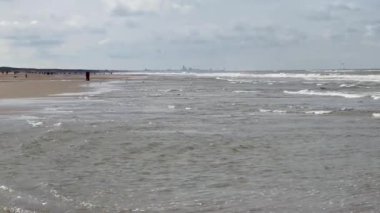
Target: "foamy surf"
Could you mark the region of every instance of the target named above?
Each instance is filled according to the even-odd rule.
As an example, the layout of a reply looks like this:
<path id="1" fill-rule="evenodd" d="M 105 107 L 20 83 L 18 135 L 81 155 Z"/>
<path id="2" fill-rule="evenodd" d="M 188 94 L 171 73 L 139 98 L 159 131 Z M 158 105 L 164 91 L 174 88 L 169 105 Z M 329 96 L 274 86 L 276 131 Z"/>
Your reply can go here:
<path id="1" fill-rule="evenodd" d="M 52 126 L 57 127 L 61 127 L 62 126 L 62 122 L 57 122 L 59 123 L 56 123 Z"/>
<path id="2" fill-rule="evenodd" d="M 40 119 L 40 118 L 36 116 L 22 115 L 18 117 L 15 119 L 20 120 L 33 120 Z"/>
<path id="3" fill-rule="evenodd" d="M 250 75 L 250 77 L 257 78 L 297 78 L 306 80 L 327 81 L 349 81 L 358 82 L 356 81 L 363 82 L 380 82 L 380 75 L 360 75 L 350 74 L 352 75 L 346 74 L 317 74 L 313 73 L 309 74 L 305 73 L 300 74 L 284 73 L 277 73 L 273 74 L 254 74 Z"/>
<path id="4" fill-rule="evenodd" d="M 120 72 L 116 74 L 123 75 L 145 75 L 168 76 L 188 76 L 199 77 L 214 78 L 222 80 L 228 80 L 225 78 L 251 78 L 255 79 L 260 78 L 274 78 L 279 79 L 283 78 L 294 79 L 302 79 L 312 81 L 340 81 L 363 82 L 380 82 L 380 75 L 373 74 L 369 75 L 352 74 L 342 73 L 330 73 L 326 72 L 322 73 L 309 73 L 308 74 L 306 70 L 304 73 L 288 73 L 282 72 L 278 73 L 274 73 L 244 72 Z"/>
<path id="5" fill-rule="evenodd" d="M 371 95 L 371 98 L 374 100 L 380 100 L 380 94 L 379 93 L 375 93 L 377 94 Z"/>
<path id="6" fill-rule="evenodd" d="M 322 115 L 329 114 L 333 112 L 331 111 L 324 110 L 320 110 L 318 111 L 306 111 L 305 114 Z"/>
<path id="7" fill-rule="evenodd" d="M 43 125 L 43 122 L 39 121 L 27 120 L 27 123 L 33 127 L 39 127 Z"/>
<path id="8" fill-rule="evenodd" d="M 168 107 L 167 105 L 168 109 L 175 109 L 177 107 L 174 105 L 168 105 Z"/>
<path id="9" fill-rule="evenodd" d="M 332 92 L 334 91 L 328 92 L 321 92 L 305 89 L 307 90 L 293 91 L 289 91 L 285 90 L 284 92 L 285 94 L 298 95 L 302 95 L 321 96 L 331 96 L 335 97 L 352 98 L 362 98 L 368 96 L 364 94 L 357 94 L 338 92 Z"/>
<path id="10" fill-rule="evenodd" d="M 284 114 L 288 112 L 284 110 L 277 110 L 263 109 L 259 109 L 259 112 L 262 113 L 271 113 Z"/>
<path id="11" fill-rule="evenodd" d="M 109 93 L 111 92 L 120 90 L 116 85 L 120 83 L 122 83 L 125 81 L 112 81 L 108 82 L 104 82 L 98 83 L 100 82 L 91 83 L 87 85 L 84 85 L 85 88 L 89 88 L 91 90 L 89 91 L 84 92 L 66 93 L 54 94 L 50 96 L 57 96 L 55 97 L 64 96 L 85 96 L 85 98 L 85 99 L 88 99 L 88 97 L 86 98 L 86 96 L 93 96 Z"/>
<path id="12" fill-rule="evenodd" d="M 47 107 L 43 109 L 42 112 L 45 113 L 63 114 L 70 114 L 74 112 L 71 110 L 64 110 L 61 108 L 57 108 Z"/>
<path id="13" fill-rule="evenodd" d="M 11 188 L 4 185 L 0 185 L 0 190 L 2 190 L 8 192 L 12 192 L 15 191 Z"/>
<path id="14" fill-rule="evenodd" d="M 240 93 L 257 93 L 257 91 L 247 90 L 236 90 L 232 92 L 237 93 L 239 94 Z"/>
<path id="15" fill-rule="evenodd" d="M 338 86 L 341 88 L 350 88 L 355 87 L 358 85 L 354 84 L 342 84 Z"/>

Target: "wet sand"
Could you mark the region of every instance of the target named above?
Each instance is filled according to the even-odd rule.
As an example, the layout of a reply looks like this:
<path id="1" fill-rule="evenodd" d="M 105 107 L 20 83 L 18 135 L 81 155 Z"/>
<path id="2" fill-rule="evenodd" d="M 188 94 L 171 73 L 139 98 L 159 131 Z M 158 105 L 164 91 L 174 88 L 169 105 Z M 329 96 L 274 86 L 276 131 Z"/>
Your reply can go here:
<path id="1" fill-rule="evenodd" d="M 0 99 L 28 98 L 41 97 L 46 97 L 50 95 L 64 93 L 68 93 L 81 92 L 85 90 L 85 88 L 81 86 L 89 83 L 85 81 L 84 75 L 52 75 L 30 74 L 26 75 L 21 73 L 16 75 L 12 74 L 0 74 Z M 92 75 L 92 81 L 101 81 L 106 80 L 110 77 L 103 75 Z"/>

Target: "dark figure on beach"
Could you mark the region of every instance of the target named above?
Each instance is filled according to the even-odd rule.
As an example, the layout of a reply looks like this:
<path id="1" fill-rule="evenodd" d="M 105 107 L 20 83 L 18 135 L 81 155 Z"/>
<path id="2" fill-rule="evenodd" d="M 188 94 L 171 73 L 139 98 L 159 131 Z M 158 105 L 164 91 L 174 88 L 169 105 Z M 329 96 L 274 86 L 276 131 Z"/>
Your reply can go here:
<path id="1" fill-rule="evenodd" d="M 90 81 L 90 72 L 86 72 L 86 81 Z"/>

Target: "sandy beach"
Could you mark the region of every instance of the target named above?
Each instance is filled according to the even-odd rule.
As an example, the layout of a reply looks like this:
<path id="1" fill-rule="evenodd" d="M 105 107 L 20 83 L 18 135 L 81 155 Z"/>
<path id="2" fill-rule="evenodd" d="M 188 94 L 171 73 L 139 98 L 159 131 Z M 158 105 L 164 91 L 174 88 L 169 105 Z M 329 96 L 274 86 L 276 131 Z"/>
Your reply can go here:
<path id="1" fill-rule="evenodd" d="M 67 93 L 82 92 L 87 88 L 81 86 L 88 83 L 85 79 L 84 75 L 55 75 L 29 74 L 20 73 L 16 75 L 12 74 L 0 74 L 0 99 L 26 98 L 41 97 L 45 97 L 51 95 L 63 93 Z M 101 75 L 92 75 L 92 81 L 102 81 L 106 80 L 110 78 L 109 76 Z"/>

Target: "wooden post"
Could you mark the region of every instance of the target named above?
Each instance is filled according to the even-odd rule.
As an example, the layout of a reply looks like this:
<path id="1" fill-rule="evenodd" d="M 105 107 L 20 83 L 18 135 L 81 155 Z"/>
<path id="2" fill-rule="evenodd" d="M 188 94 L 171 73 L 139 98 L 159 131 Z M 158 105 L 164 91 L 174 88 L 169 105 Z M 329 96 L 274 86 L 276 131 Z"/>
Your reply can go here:
<path id="1" fill-rule="evenodd" d="M 86 81 L 90 81 L 90 72 L 86 72 Z"/>

